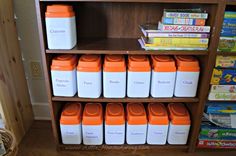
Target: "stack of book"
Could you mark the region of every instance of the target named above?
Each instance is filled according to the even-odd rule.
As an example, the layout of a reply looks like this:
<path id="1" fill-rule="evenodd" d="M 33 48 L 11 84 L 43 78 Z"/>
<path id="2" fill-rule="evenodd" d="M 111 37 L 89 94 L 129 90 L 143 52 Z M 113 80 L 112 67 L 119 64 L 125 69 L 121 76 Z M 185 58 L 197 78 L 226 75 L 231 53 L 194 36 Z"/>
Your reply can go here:
<path id="1" fill-rule="evenodd" d="M 232 52 L 236 52 L 236 12 L 228 11 L 226 11 L 224 17 L 223 25 L 221 33 L 220 41 L 219 46 L 219 50 L 222 51 Z"/>
<path id="2" fill-rule="evenodd" d="M 139 40 L 141 47 L 146 50 L 206 50 L 208 47 L 210 28 L 210 26 L 205 26 L 206 21 L 208 17 L 208 13 L 204 12 L 200 9 L 164 9 L 162 20 L 157 24 L 148 24 L 140 25 L 140 28 L 143 34 Z"/>

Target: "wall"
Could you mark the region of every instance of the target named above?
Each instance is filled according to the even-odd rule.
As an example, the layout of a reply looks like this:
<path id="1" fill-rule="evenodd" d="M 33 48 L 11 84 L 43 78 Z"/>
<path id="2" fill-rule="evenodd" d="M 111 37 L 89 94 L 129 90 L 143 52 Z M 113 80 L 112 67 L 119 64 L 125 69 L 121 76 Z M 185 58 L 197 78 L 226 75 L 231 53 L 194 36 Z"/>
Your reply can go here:
<path id="1" fill-rule="evenodd" d="M 25 72 L 28 85 L 30 93 L 31 101 L 33 108 L 35 119 L 45 120 L 49 120 L 50 119 L 49 108 L 47 100 L 46 90 L 43 75 L 41 63 L 41 57 L 40 53 L 38 33 L 37 26 L 36 15 L 34 3 L 34 0 L 14 0 L 14 5 L 15 15 L 19 41 L 22 54 Z M 31 72 L 33 67 L 32 63 L 36 63 L 37 66 L 38 64 L 40 69 L 38 75 L 35 76 L 35 74 Z"/>

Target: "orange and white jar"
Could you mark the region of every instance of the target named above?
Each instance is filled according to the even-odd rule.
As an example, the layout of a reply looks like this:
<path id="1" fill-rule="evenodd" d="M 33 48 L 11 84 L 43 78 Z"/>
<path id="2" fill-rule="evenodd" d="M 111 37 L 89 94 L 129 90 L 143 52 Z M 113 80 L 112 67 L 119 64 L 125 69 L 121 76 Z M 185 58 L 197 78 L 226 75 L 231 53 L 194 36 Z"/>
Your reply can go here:
<path id="1" fill-rule="evenodd" d="M 76 72 L 77 59 L 76 55 L 59 55 L 55 57 L 54 57 L 52 61 L 51 68 L 51 77 L 52 81 L 53 95 L 56 96 L 65 96 L 70 97 L 75 95 L 77 91 L 77 87 Z"/>
<path id="2" fill-rule="evenodd" d="M 78 91 L 78 95 L 79 97 L 88 98 L 99 98 L 101 94 L 102 90 L 102 72 L 101 63 L 102 63 L 100 55 L 82 55 L 79 60 L 77 68 L 77 79 Z"/>
<path id="3" fill-rule="evenodd" d="M 45 15 L 47 40 L 49 49 L 72 49 L 76 44 L 77 40 L 76 29 L 76 25 L 75 14 L 73 10 L 73 7 L 69 5 L 61 5 L 56 4 L 52 5 L 48 5 L 46 11 Z"/>

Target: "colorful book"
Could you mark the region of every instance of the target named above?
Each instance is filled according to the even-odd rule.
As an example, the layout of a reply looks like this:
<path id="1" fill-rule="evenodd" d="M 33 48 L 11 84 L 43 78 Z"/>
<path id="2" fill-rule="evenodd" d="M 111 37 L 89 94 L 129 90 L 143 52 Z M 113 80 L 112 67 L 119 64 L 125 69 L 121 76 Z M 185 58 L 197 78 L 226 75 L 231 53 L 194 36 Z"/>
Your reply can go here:
<path id="1" fill-rule="evenodd" d="M 224 15 L 224 18 L 236 18 L 236 12 L 232 11 L 226 11 Z"/>
<path id="2" fill-rule="evenodd" d="M 164 24 L 168 24 L 183 25 L 190 25 L 203 26 L 205 25 L 205 21 L 207 20 L 203 19 L 198 19 L 182 18 L 171 18 L 163 17 L 162 19 L 162 23 Z"/>
<path id="3" fill-rule="evenodd" d="M 235 101 L 236 99 L 236 93 L 211 93 L 210 91 L 208 98 L 208 100 L 220 101 L 224 100 L 231 101 Z"/>
<path id="4" fill-rule="evenodd" d="M 198 147 L 201 148 L 223 148 L 232 149 L 236 148 L 236 140 L 213 140 L 203 139 L 199 139 L 198 143 Z"/>
<path id="5" fill-rule="evenodd" d="M 211 84 L 214 85 L 236 85 L 236 69 L 219 69 L 215 68 L 214 67 L 212 76 L 211 80 Z"/>
<path id="6" fill-rule="evenodd" d="M 159 22 L 158 26 L 158 30 L 165 32 L 196 32 L 200 33 L 198 32 L 202 33 L 204 32 L 209 33 L 210 31 L 210 26 L 197 26 L 181 25 L 170 25 L 164 24 L 160 22 Z"/>
<path id="7" fill-rule="evenodd" d="M 206 104 L 205 111 L 206 113 L 211 114 L 236 114 L 236 105 L 234 103 L 224 102 L 209 102 Z M 234 90 L 236 87 L 236 86 L 234 86 Z M 236 133 L 236 129 L 235 132 Z M 236 134 L 234 135 L 236 136 Z"/>
<path id="8" fill-rule="evenodd" d="M 234 52 L 236 52 L 236 36 L 235 38 L 231 37 L 220 37 L 219 45 L 218 49 L 221 51 Z"/>
<path id="9" fill-rule="evenodd" d="M 208 13 L 204 13 L 198 11 L 200 10 L 193 11 L 195 10 L 187 9 L 188 10 L 180 9 L 164 9 L 163 17 L 172 18 L 188 18 L 203 19 L 207 19 L 208 17 Z"/>
<path id="10" fill-rule="evenodd" d="M 224 18 L 223 24 L 232 23 L 232 24 L 236 23 L 236 18 Z"/>
<path id="11" fill-rule="evenodd" d="M 208 44 L 209 39 L 207 38 L 202 38 L 204 39 L 200 38 L 159 38 L 155 37 L 157 38 L 144 38 L 142 39 L 146 42 L 145 43 L 151 44 L 162 45 L 174 45 L 178 44 L 179 46 L 186 45 L 208 45 Z"/>
<path id="12" fill-rule="evenodd" d="M 236 56 L 217 56 L 216 59 L 215 67 L 220 68 L 236 68 Z"/>
<path id="13" fill-rule="evenodd" d="M 149 47 L 171 47 L 182 48 L 180 47 L 187 48 L 206 48 L 209 46 L 206 44 L 185 44 L 177 42 L 177 43 L 166 42 L 146 43 L 145 39 L 142 37 L 141 36 L 142 41 L 144 44 L 144 46 Z M 167 38 L 163 38 L 167 40 L 169 39 Z"/>
<path id="14" fill-rule="evenodd" d="M 193 48 L 179 47 L 167 47 L 153 46 L 145 46 L 145 45 L 142 40 L 143 39 L 139 39 L 138 41 L 141 47 L 142 48 L 146 50 L 190 50 L 188 51 L 197 50 L 207 50 L 207 48 L 199 48 L 201 47 Z"/>

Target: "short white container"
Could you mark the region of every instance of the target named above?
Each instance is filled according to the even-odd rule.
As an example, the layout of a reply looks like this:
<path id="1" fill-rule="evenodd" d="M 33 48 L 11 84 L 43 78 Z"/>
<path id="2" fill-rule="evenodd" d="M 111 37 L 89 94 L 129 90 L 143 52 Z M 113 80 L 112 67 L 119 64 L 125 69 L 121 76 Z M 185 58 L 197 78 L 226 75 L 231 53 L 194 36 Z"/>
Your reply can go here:
<path id="1" fill-rule="evenodd" d="M 189 56 L 176 56 L 177 68 L 176 78 L 176 82 L 174 94 L 177 97 L 195 97 L 196 95 L 198 84 L 200 69 L 198 61 L 195 57 Z"/>
<path id="2" fill-rule="evenodd" d="M 62 142 L 64 144 L 81 144 L 82 140 L 82 128 L 81 124 L 82 112 L 82 108 L 80 103 L 69 103 L 71 104 L 66 104 L 64 108 L 63 109 L 60 120 L 60 126 Z"/>
<path id="3" fill-rule="evenodd" d="M 70 97 L 75 95 L 77 91 L 77 84 L 76 73 L 77 57 L 74 55 L 60 55 L 53 58 L 51 66 L 51 75 L 52 83 L 53 95 L 56 96 L 63 96 Z"/>
<path id="4" fill-rule="evenodd" d="M 105 142 L 106 144 L 115 145 L 119 145 L 124 144 L 125 140 L 125 117 L 123 105 L 122 103 L 108 103 L 106 107 L 105 124 Z"/>
<path id="5" fill-rule="evenodd" d="M 99 98 L 101 94 L 102 90 L 102 81 L 101 62 L 101 56 L 99 55 L 82 55 L 79 60 L 77 68 L 77 79 L 78 91 L 78 95 L 79 97 L 88 98 Z"/>
<path id="6" fill-rule="evenodd" d="M 76 25 L 75 14 L 73 10 L 72 6 L 66 5 L 47 5 L 47 10 L 45 14 L 46 20 L 45 18 L 46 24 L 46 28 L 48 47 L 50 49 L 71 49 L 75 46 L 77 41 L 76 34 Z"/>
<path id="7" fill-rule="evenodd" d="M 127 106 L 127 113 L 126 132 L 126 140 L 127 144 L 144 144 L 146 143 L 147 129 L 147 119 L 145 109 L 142 103 L 128 103 Z"/>
<path id="8" fill-rule="evenodd" d="M 106 55 L 104 60 L 103 73 L 103 91 L 104 97 L 109 98 L 124 98 L 126 95 L 126 70 L 125 59 L 123 55 Z"/>
<path id="9" fill-rule="evenodd" d="M 185 104 L 177 103 L 172 103 L 168 105 L 168 109 L 170 114 L 170 123 L 169 127 L 168 138 L 167 140 L 169 144 L 182 145 L 186 144 L 187 142 L 190 128 L 191 122 L 189 113 L 187 109 L 184 105 Z"/>
<path id="10" fill-rule="evenodd" d="M 127 96 L 130 97 L 142 97 L 144 98 L 149 96 L 150 89 L 150 85 L 151 71 L 149 60 L 147 56 L 142 55 L 138 55 L 132 56 L 132 55 L 128 57 L 128 71 L 127 90 Z"/>
<path id="11" fill-rule="evenodd" d="M 101 145 L 103 142 L 103 116 L 102 105 L 99 103 L 87 103 L 85 106 L 83 114 L 82 125 L 83 143 L 83 144 L 88 145 Z"/>
<path id="12" fill-rule="evenodd" d="M 176 70 L 175 63 L 174 59 L 169 56 L 162 56 L 152 55 L 152 69 L 151 88 L 151 93 L 152 97 L 173 97 L 175 82 Z"/>
<path id="13" fill-rule="evenodd" d="M 169 121 L 167 111 L 164 105 L 160 103 L 149 103 L 148 106 L 148 127 L 147 138 L 147 142 L 148 144 L 157 145 L 162 145 L 166 144 L 168 129 L 169 125 Z"/>

